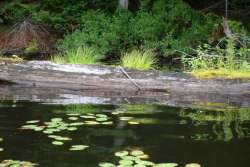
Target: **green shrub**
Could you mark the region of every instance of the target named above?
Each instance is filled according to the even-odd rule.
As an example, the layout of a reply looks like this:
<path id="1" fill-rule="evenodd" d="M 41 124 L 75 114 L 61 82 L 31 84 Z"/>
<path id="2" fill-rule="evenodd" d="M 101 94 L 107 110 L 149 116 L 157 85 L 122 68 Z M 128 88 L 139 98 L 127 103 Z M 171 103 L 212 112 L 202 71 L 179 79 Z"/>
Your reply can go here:
<path id="1" fill-rule="evenodd" d="M 100 57 L 96 54 L 94 50 L 88 47 L 80 47 L 76 50 L 70 50 L 66 52 L 64 57 L 60 56 L 58 56 L 52 57 L 52 61 L 56 63 L 63 64 L 61 63 L 78 64 L 97 64 Z"/>
<path id="2" fill-rule="evenodd" d="M 224 48 L 222 48 L 218 46 L 216 48 L 209 46 L 211 45 L 206 45 L 198 47 L 195 51 L 197 55 L 196 57 L 191 57 L 187 58 L 187 55 L 184 56 L 183 61 L 192 72 L 195 76 L 203 77 L 224 76 L 231 78 L 250 78 L 250 65 L 248 61 L 249 61 L 250 55 L 250 48 L 246 46 L 241 46 L 241 48 L 237 48 L 235 45 L 235 41 L 231 38 L 227 38 L 229 39 L 226 39 Z"/>
<path id="3" fill-rule="evenodd" d="M 142 51 L 134 50 L 128 53 L 125 53 L 122 58 L 121 61 L 122 66 L 129 68 L 137 69 L 142 70 L 147 70 L 151 69 L 156 65 L 157 61 L 153 52 L 148 50 L 149 51 Z"/>

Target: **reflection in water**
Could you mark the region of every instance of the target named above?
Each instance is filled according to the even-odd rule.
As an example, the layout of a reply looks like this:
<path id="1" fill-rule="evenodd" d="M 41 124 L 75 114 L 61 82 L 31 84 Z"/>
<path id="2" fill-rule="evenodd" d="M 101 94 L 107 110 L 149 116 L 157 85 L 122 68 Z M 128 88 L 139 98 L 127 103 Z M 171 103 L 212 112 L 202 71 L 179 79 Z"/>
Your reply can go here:
<path id="1" fill-rule="evenodd" d="M 250 163 L 249 159 L 250 151 L 248 147 L 250 143 L 249 139 L 250 119 L 250 109 L 244 108 L 240 109 L 232 108 L 223 109 L 218 110 L 178 108 L 156 105 L 47 105 L 35 103 L 15 102 L 2 102 L 0 105 L 0 122 L 1 132 L 0 136 L 4 138 L 4 142 L 1 146 L 6 150 L 0 160 L 13 158 L 14 159 L 36 162 L 43 166 L 54 167 L 69 166 L 80 167 L 83 163 L 90 167 L 97 167 L 99 162 L 107 161 L 110 162 L 117 162 L 113 155 L 115 151 L 139 149 L 144 151 L 149 154 L 150 160 L 158 163 L 167 162 L 176 162 L 184 166 L 183 164 L 194 162 L 202 164 L 202 166 L 213 167 L 220 162 L 220 167 L 230 167 L 237 166 L 244 167 L 244 165 Z M 72 138 L 72 141 L 65 142 L 64 146 L 55 146 L 51 144 L 51 139 L 41 131 L 34 131 L 20 130 L 20 127 L 30 120 L 39 120 L 39 125 L 43 125 L 47 122 L 54 118 L 61 118 L 65 124 L 76 123 L 79 125 L 80 122 L 93 121 L 89 118 L 93 117 L 96 122 L 96 115 L 106 115 L 108 119 L 104 125 L 101 121 L 97 124 L 85 124 L 77 127 L 77 131 L 64 131 L 56 132 L 56 135 Z M 69 152 L 70 145 L 88 144 L 89 148 L 85 151 L 76 153 Z M 77 114 L 78 119 L 74 121 L 69 119 L 73 114 Z M 51 160 L 46 157 L 53 157 Z"/>
<path id="2" fill-rule="evenodd" d="M 241 139 L 250 137 L 249 136 L 249 129 L 243 125 L 247 124 L 245 123 L 249 124 L 250 120 L 250 109 L 248 108 L 243 108 L 239 109 L 228 109 L 216 111 L 208 111 L 204 110 L 194 111 L 189 112 L 183 109 L 180 113 L 180 117 L 187 118 L 191 119 L 193 124 L 197 126 L 212 124 L 213 134 L 195 134 L 192 138 L 199 140 L 211 140 L 212 136 L 216 135 L 215 136 L 215 140 L 219 140 L 228 141 L 232 140 L 233 138 L 237 138 Z"/>

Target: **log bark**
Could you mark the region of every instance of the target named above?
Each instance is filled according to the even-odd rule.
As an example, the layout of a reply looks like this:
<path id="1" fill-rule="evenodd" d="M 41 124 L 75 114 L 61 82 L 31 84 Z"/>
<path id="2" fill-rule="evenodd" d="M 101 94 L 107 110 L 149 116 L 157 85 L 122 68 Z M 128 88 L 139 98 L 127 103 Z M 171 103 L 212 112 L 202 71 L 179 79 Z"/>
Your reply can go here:
<path id="1" fill-rule="evenodd" d="M 146 103 L 167 104 L 165 105 L 191 107 L 197 104 L 216 103 L 224 103 L 230 105 L 244 107 L 250 107 L 250 82 L 242 80 L 216 79 L 196 79 L 188 74 L 178 73 L 168 73 L 156 71 L 142 71 L 125 69 L 128 75 L 140 86 L 140 90 L 130 81 L 118 67 L 113 67 L 90 65 L 71 65 L 67 64 L 63 65 L 54 64 L 50 62 L 33 61 L 25 63 L 17 64 L 0 65 L 0 100 L 26 100 L 49 103 L 92 103 L 111 104 L 130 103 L 135 104 Z"/>

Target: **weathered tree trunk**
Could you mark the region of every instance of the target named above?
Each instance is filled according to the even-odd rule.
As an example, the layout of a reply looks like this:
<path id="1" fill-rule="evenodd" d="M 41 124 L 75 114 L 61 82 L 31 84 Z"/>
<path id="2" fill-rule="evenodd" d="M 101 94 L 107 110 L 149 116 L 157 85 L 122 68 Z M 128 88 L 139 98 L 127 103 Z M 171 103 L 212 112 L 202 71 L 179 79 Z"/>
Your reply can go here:
<path id="1" fill-rule="evenodd" d="M 107 104 L 132 103 L 148 103 L 165 104 L 173 106 L 185 106 L 189 107 L 195 105 L 224 103 L 229 105 L 250 107 L 250 82 L 242 80 L 210 79 L 197 79 L 187 74 L 175 73 L 168 73 L 153 71 L 142 71 L 125 69 L 126 73 L 132 78 L 133 82 L 127 77 L 121 69 L 117 67 L 98 66 L 90 65 L 60 65 L 49 62 L 43 62 L 35 61 L 26 63 L 16 64 L 0 65 L 0 100 L 25 100 L 54 103 L 102 103 Z M 140 91 L 133 81 L 139 85 Z"/>
<path id="2" fill-rule="evenodd" d="M 128 9 L 129 1 L 130 0 L 119 0 L 119 7 L 123 9 L 127 9 L 126 10 Z"/>

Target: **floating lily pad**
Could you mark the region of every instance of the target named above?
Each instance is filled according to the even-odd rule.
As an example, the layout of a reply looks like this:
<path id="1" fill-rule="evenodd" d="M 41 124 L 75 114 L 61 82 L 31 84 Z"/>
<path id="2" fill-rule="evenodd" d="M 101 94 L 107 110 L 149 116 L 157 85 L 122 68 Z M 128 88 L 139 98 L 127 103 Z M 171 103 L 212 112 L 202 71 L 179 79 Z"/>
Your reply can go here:
<path id="1" fill-rule="evenodd" d="M 60 141 L 53 141 L 52 144 L 55 145 L 63 145 L 64 143 Z"/>
<path id="2" fill-rule="evenodd" d="M 74 121 L 80 119 L 77 117 L 70 117 L 67 119 Z"/>
<path id="3" fill-rule="evenodd" d="M 109 119 L 105 117 L 100 117 L 102 118 L 97 118 L 96 121 L 101 122 L 107 121 Z"/>
<path id="4" fill-rule="evenodd" d="M 157 164 L 153 167 L 176 167 L 179 165 L 176 163 L 159 163 L 161 164 Z"/>
<path id="5" fill-rule="evenodd" d="M 81 126 L 85 124 L 82 122 L 74 122 L 76 123 L 71 123 L 68 125 L 73 126 Z"/>
<path id="6" fill-rule="evenodd" d="M 97 125 L 101 123 L 94 121 L 93 121 L 85 121 L 84 123 L 88 125 Z"/>
<path id="7" fill-rule="evenodd" d="M 128 121 L 134 118 L 132 117 L 120 117 L 120 120 L 124 121 Z"/>
<path id="8" fill-rule="evenodd" d="M 140 122 L 131 121 L 127 122 L 132 125 L 138 125 L 139 123 Z"/>
<path id="9" fill-rule="evenodd" d="M 81 114 L 73 113 L 69 113 L 66 115 L 71 116 L 79 116 Z"/>
<path id="10" fill-rule="evenodd" d="M 104 114 L 97 114 L 94 116 L 102 118 L 107 118 L 108 116 Z"/>
<path id="11" fill-rule="evenodd" d="M 72 145 L 70 149 L 68 150 L 73 151 L 79 151 L 87 149 L 89 146 L 85 145 Z"/>
<path id="12" fill-rule="evenodd" d="M 99 166 L 102 167 L 116 167 L 116 165 L 111 163 L 105 162 L 99 163 Z"/>
<path id="13" fill-rule="evenodd" d="M 76 131 L 78 129 L 75 127 L 70 127 L 66 129 L 69 131 Z"/>
<path id="14" fill-rule="evenodd" d="M 123 160 L 125 159 L 119 161 L 120 166 L 121 165 L 124 166 L 132 165 L 133 163 L 133 161 L 129 160 Z"/>
<path id="15" fill-rule="evenodd" d="M 127 156 L 129 154 L 128 151 L 118 151 L 120 152 L 116 152 L 115 155 L 115 156 L 120 157 Z"/>
<path id="16" fill-rule="evenodd" d="M 38 123 L 41 121 L 39 120 L 29 120 L 31 121 L 26 121 L 27 124 L 31 124 Z"/>
<path id="17" fill-rule="evenodd" d="M 60 122 L 64 120 L 61 118 L 55 117 L 57 118 L 52 118 L 51 121 L 54 122 Z"/>
<path id="18" fill-rule="evenodd" d="M 80 116 L 81 118 L 90 119 L 95 119 L 96 117 L 95 116 L 87 115 L 84 115 Z"/>
<path id="19" fill-rule="evenodd" d="M 112 125 L 114 123 L 111 121 L 106 121 L 108 122 L 103 122 L 100 124 L 107 125 Z"/>
<path id="20" fill-rule="evenodd" d="M 185 167 L 201 167 L 201 165 L 197 163 L 189 163 L 191 164 L 186 164 Z"/>
<path id="21" fill-rule="evenodd" d="M 150 161 L 140 160 L 136 160 L 136 163 L 139 164 L 147 166 L 154 166 L 155 164 L 154 163 Z"/>
<path id="22" fill-rule="evenodd" d="M 133 152 L 132 150 L 130 154 L 134 156 L 139 156 L 144 155 L 144 152 L 140 150 L 133 150 Z"/>

